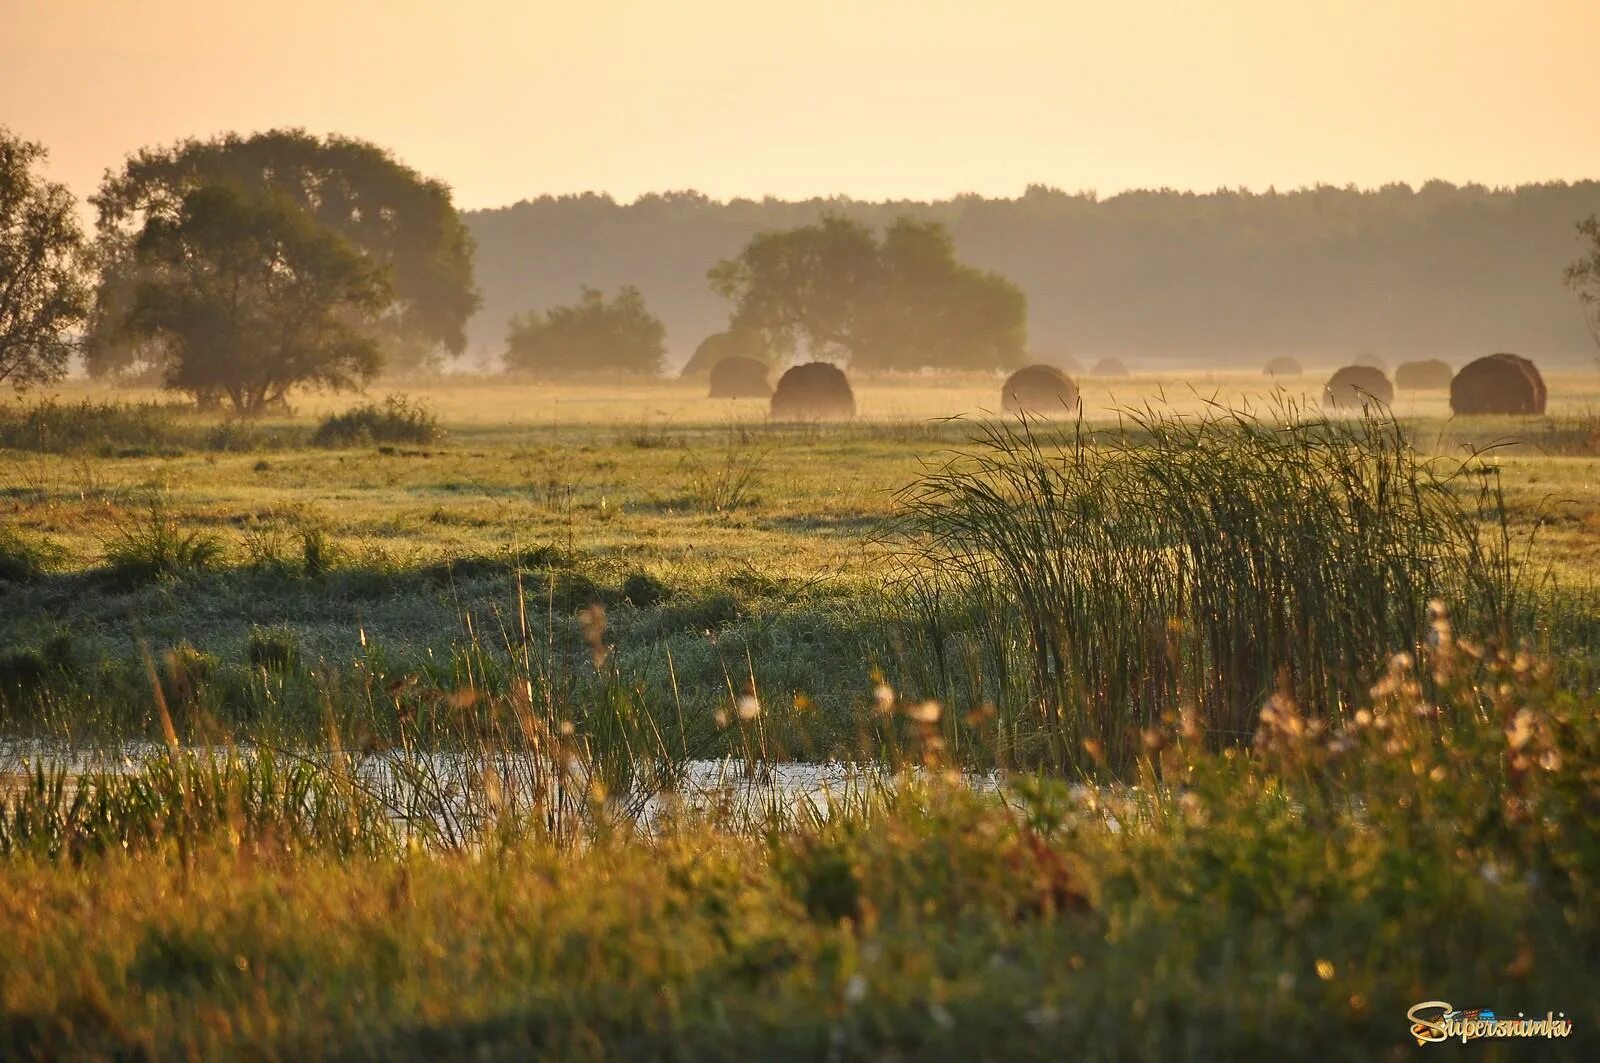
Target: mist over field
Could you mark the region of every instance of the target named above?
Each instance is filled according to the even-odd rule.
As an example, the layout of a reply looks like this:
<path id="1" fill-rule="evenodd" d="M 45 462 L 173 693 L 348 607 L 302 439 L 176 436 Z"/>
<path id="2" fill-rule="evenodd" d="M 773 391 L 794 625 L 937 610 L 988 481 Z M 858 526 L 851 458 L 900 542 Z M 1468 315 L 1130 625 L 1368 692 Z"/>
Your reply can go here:
<path id="1" fill-rule="evenodd" d="M 1600 4 L 1586 0 L 850 0 L 458 0 L 448 5 L 369 0 L 0 0 L 0 1060 L 1098 1061 L 1343 1060 L 1481 1059 L 1600 1060 L 1600 144 Z"/>
<path id="2" fill-rule="evenodd" d="M 1493 188 L 1433 181 L 1416 188 L 1399 184 L 1371 190 L 1325 187 L 1278 192 L 1133 191 L 1103 198 L 1035 186 L 1015 199 L 968 196 L 940 202 L 863 202 L 844 197 L 793 202 L 741 199 L 721 203 L 691 192 L 651 195 L 623 204 L 603 195 L 540 197 L 502 208 L 462 213 L 477 244 L 476 273 L 484 305 L 468 327 L 474 352 L 498 353 L 509 318 L 529 307 L 567 302 L 583 284 L 606 288 L 635 284 L 666 326 L 669 360 L 681 364 L 705 336 L 727 327 L 727 304 L 706 287 L 705 272 L 760 231 L 793 228 L 833 212 L 880 227 L 904 214 L 948 225 L 962 259 L 1012 279 L 1027 295 L 1029 345 L 1043 355 L 1069 354 L 1083 362 L 1110 355 L 1157 367 L 1256 367 L 1271 355 L 1287 354 L 1317 365 L 1339 364 L 1365 351 L 1390 359 L 1439 358 L 1455 362 L 1494 350 L 1514 350 L 1561 365 L 1588 361 L 1594 348 L 1581 311 L 1558 277 L 1580 246 L 1571 222 L 1600 208 L 1600 181 Z"/>

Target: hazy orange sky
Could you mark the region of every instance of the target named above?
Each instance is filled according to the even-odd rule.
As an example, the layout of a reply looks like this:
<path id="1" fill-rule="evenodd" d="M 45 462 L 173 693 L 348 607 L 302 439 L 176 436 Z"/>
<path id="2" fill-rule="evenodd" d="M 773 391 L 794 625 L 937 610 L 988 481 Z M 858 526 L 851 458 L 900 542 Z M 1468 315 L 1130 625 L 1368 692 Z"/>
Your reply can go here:
<path id="1" fill-rule="evenodd" d="M 0 123 L 51 148 L 50 173 L 84 195 L 133 148 L 186 136 L 291 125 L 368 137 L 453 186 L 463 207 L 497 206 L 545 193 L 603 190 L 625 200 L 651 190 L 695 188 L 715 197 L 844 193 L 869 198 L 1019 193 L 1029 182 L 1110 193 L 1139 185 L 1193 188 L 1444 179 L 1497 184 L 1600 176 L 1594 109 L 1600 98 L 1600 0 L 1099 0 L 871 0 L 777 3 L 760 0 L 589 0 L 582 2 L 340 0 L 0 0 Z"/>

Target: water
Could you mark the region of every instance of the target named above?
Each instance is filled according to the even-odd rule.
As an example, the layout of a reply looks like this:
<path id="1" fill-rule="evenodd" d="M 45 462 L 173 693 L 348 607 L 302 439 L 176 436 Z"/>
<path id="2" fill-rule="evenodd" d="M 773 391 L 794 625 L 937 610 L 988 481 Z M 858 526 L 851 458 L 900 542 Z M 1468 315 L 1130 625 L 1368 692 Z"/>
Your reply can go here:
<path id="1" fill-rule="evenodd" d="M 542 755 L 517 750 L 425 751 L 396 749 L 349 754 L 331 750 L 272 750 L 280 763 L 305 762 L 347 779 L 385 806 L 397 823 L 462 841 L 478 828 L 508 814 L 514 817 L 557 807 L 650 830 L 667 814 L 710 815 L 734 824 L 765 822 L 776 816 L 828 815 L 841 806 L 865 801 L 892 784 L 895 776 L 881 765 L 695 759 L 679 765 L 639 764 L 630 785 L 621 793 L 610 793 L 598 771 L 574 758 L 562 764 Z M 138 774 L 148 762 L 169 752 L 164 744 L 142 741 L 87 748 L 37 740 L 0 742 L 0 797 L 10 796 L 39 770 L 64 773 L 69 791 L 87 776 Z M 246 745 L 235 747 L 183 747 L 183 755 L 216 762 L 259 755 L 259 748 Z M 994 779 L 977 777 L 979 785 L 994 786 Z"/>

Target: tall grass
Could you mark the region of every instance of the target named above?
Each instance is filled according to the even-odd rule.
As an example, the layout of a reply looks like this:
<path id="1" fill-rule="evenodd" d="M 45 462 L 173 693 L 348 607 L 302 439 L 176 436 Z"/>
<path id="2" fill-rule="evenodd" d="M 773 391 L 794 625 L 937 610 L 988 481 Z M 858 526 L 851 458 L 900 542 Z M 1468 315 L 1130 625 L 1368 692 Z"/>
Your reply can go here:
<path id="1" fill-rule="evenodd" d="M 952 456 L 903 494 L 902 544 L 911 562 L 904 592 L 920 619 L 911 641 L 929 665 L 918 678 L 953 703 L 992 700 L 1004 710 L 999 733 L 1017 754 L 1058 764 L 1134 754 L 1142 731 L 1179 706 L 1194 707 L 1220 736 L 1248 736 L 1263 700 L 1276 691 L 1319 715 L 1336 715 L 1358 700 L 1373 678 L 1369 664 L 1425 636 L 1429 600 L 1448 597 L 1475 626 L 1501 631 L 1516 609 L 1512 564 L 1491 471 L 1482 462 L 1427 459 L 1413 449 L 1400 427 L 1378 410 L 1356 419 L 1326 419 L 1282 399 L 1264 411 L 1213 407 L 1187 417 L 1156 406 L 1125 410 L 1117 430 L 1092 435 L 1079 423 L 1054 426 L 1026 419 L 980 422 L 971 447 Z"/>
<path id="2" fill-rule="evenodd" d="M 215 567 L 222 558 L 223 544 L 217 536 L 202 529 L 185 530 L 160 496 L 155 496 L 142 511 L 124 518 L 115 525 L 104 547 L 107 574 L 116 583 L 129 586 L 161 580 L 176 579 Z"/>
<path id="3" fill-rule="evenodd" d="M 37 765 L 0 795 L 0 856 L 28 856 L 47 859 L 79 859 L 104 852 L 148 849 L 168 844 L 184 849 L 225 836 L 237 842 L 268 843 L 288 850 L 315 850 L 341 853 L 395 851 L 400 835 L 382 803 L 351 777 L 306 760 L 275 756 L 270 749 L 254 749 L 244 755 L 232 750 L 205 753 L 173 751 L 145 758 L 132 771 L 96 770 L 72 776 L 64 766 Z"/>
<path id="4" fill-rule="evenodd" d="M 94 402 L 64 403 L 49 399 L 33 403 L 0 403 L 0 449 L 66 454 L 85 453 L 106 457 L 169 455 L 190 451 L 227 452 L 274 449 L 295 445 L 305 434 L 299 429 L 263 426 L 199 415 L 193 405 L 179 402 Z"/>
<path id="5" fill-rule="evenodd" d="M 686 454 L 683 461 L 683 481 L 685 498 L 692 505 L 707 512 L 722 513 L 740 510 L 752 501 L 765 465 L 765 454 L 740 442 L 731 427 L 720 453 L 707 460 L 694 451 Z"/>

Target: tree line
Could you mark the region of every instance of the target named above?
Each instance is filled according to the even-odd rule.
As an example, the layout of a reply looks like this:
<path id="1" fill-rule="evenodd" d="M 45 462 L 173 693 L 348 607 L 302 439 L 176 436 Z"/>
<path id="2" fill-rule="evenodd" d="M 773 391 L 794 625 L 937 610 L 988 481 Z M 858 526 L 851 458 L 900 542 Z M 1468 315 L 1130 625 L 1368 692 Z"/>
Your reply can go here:
<path id="1" fill-rule="evenodd" d="M 682 363 L 704 338 L 728 328 L 728 303 L 705 283 L 706 270 L 737 255 L 756 235 L 814 225 L 830 214 L 882 232 L 902 217 L 943 225 L 963 263 L 1008 277 L 1027 297 L 1027 343 L 1037 357 L 1071 354 L 1084 364 L 1108 355 L 1146 364 L 1259 366 L 1274 354 L 1330 364 L 1370 350 L 1392 361 L 1436 356 L 1454 364 L 1497 349 L 1560 361 L 1594 350 L 1580 307 L 1561 282 L 1562 270 L 1591 243 L 1574 231 L 1574 222 L 1600 212 L 1600 181 L 1497 188 L 1434 181 L 1367 190 L 1334 187 L 1258 192 L 1135 191 L 1106 197 L 1036 186 L 1009 200 L 966 195 L 939 202 L 866 202 L 844 198 L 712 200 L 693 192 L 673 192 L 621 203 L 599 194 L 547 197 L 463 215 L 475 240 L 483 307 L 468 330 L 473 349 L 497 350 L 508 318 L 528 307 L 570 299 L 576 279 L 608 291 L 627 284 L 638 287 L 668 329 L 668 360 Z"/>
<path id="2" fill-rule="evenodd" d="M 1367 348 L 1419 327 L 1405 350 L 1419 352 L 1491 314 L 1502 328 L 1458 340 L 1469 350 L 1507 344 L 1507 330 L 1569 345 L 1584 319 L 1600 341 L 1600 220 L 1570 221 L 1600 185 L 1541 185 L 1506 191 L 1438 185 L 1364 192 L 1324 189 L 1282 195 L 1134 193 L 1105 202 L 1035 187 L 1019 200 L 960 199 L 944 204 L 713 202 L 692 193 L 647 197 L 624 207 L 598 195 L 545 200 L 463 218 L 443 183 L 414 172 L 380 147 L 350 138 L 281 130 L 145 149 L 108 174 L 94 197 L 95 234 L 81 232 L 71 194 L 39 175 L 45 149 L 0 129 L 0 382 L 19 390 L 61 378 L 74 354 L 98 377 L 154 383 L 247 415 L 282 405 L 295 387 L 358 388 L 383 371 L 437 368 L 499 320 L 506 368 L 542 376 L 587 372 L 663 373 L 671 334 L 695 338 L 694 369 L 734 353 L 778 363 L 801 357 L 840 361 L 865 370 L 1010 369 L 1048 350 L 1092 349 L 1108 304 L 1156 351 L 1169 331 L 1179 353 L 1200 357 L 1227 336 L 1235 353 L 1276 334 L 1278 351 L 1319 350 L 1360 337 Z M 1552 253 L 1557 211 L 1565 211 L 1566 255 L 1545 271 L 1547 289 L 1566 263 L 1564 316 L 1531 280 Z M 1141 277 L 1066 302 L 1037 294 L 1110 277 L 1139 261 Z M 1336 301 L 1340 314 L 1313 313 L 1319 299 Z M 1104 254 L 1078 256 L 1086 238 Z M 1250 329 L 1227 319 L 1248 309 Z M 1497 236 L 1494 256 L 1479 244 Z"/>

